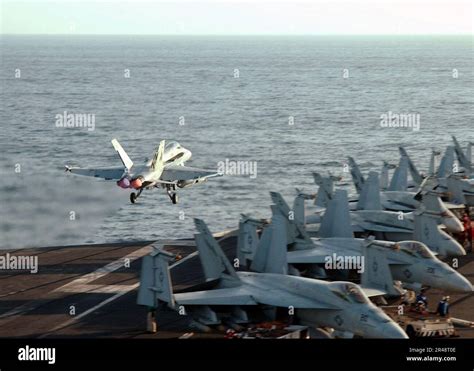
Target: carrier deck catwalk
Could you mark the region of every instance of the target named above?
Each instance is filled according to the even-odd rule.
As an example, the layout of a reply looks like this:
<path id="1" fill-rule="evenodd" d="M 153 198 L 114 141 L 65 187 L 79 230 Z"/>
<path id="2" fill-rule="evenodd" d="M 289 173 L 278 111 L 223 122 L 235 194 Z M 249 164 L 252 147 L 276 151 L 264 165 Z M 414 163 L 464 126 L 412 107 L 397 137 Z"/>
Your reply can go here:
<path id="1" fill-rule="evenodd" d="M 188 327 L 188 320 L 171 310 L 157 311 L 158 332 L 152 335 L 146 332 L 147 309 L 136 305 L 136 299 L 140 270 L 140 258 L 148 253 L 155 247 L 163 246 L 167 250 L 181 255 L 182 259 L 171 270 L 175 293 L 203 283 L 203 275 L 199 260 L 195 253 L 194 240 L 162 240 L 154 242 L 144 242 L 54 247 L 12 250 L 2 250 L 0 254 L 37 255 L 39 271 L 35 274 L 23 271 L 0 271 L 0 337 L 5 338 L 79 338 L 178 338 L 193 331 L 193 337 L 223 337 L 221 332 L 203 334 Z M 450 313 L 454 317 L 474 322 L 474 295 L 444 293 L 434 290 L 428 290 L 429 309 L 433 310 L 443 295 L 449 294 L 451 298 Z M 236 232 L 227 231 L 215 235 L 229 258 L 235 259 Z M 474 253 L 460 259 L 460 272 L 474 283 Z M 474 327 L 457 330 L 460 336 L 474 338 Z"/>

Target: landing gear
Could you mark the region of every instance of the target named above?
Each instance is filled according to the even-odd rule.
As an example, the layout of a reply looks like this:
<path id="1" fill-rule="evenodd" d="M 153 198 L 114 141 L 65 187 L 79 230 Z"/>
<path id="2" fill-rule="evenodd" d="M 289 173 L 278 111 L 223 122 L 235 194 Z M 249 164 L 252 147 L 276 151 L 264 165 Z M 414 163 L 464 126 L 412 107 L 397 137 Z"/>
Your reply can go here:
<path id="1" fill-rule="evenodd" d="M 140 195 L 143 189 L 141 189 L 136 193 L 132 192 L 130 195 L 130 200 L 132 204 L 136 203 L 136 201 Z"/>
<path id="2" fill-rule="evenodd" d="M 178 202 L 178 196 L 176 192 L 174 192 L 175 188 L 173 186 L 173 192 L 172 189 L 170 186 L 167 186 L 167 193 L 170 198 L 170 199 L 173 204 L 177 204 Z"/>
<path id="3" fill-rule="evenodd" d="M 178 196 L 176 192 L 173 192 L 169 191 L 167 192 L 169 197 L 170 197 L 170 199 L 173 204 L 177 204 L 178 202 Z"/>
<path id="4" fill-rule="evenodd" d="M 178 202 L 178 197 L 177 193 L 174 193 L 171 198 L 173 204 L 177 204 Z"/>

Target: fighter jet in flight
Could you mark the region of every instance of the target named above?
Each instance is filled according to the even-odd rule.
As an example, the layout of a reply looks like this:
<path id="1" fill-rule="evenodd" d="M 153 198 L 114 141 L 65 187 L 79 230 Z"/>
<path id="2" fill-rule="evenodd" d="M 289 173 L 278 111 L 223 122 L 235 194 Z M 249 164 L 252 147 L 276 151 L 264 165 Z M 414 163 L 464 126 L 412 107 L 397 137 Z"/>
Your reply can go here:
<path id="1" fill-rule="evenodd" d="M 75 174 L 100 178 L 107 180 L 115 180 L 118 186 L 124 189 L 132 189 L 138 191 L 130 193 L 130 202 L 135 203 L 137 199 L 145 189 L 162 188 L 166 189 L 167 193 L 174 205 L 178 202 L 178 197 L 176 191 L 177 188 L 184 188 L 196 184 L 203 183 L 209 178 L 223 175 L 215 171 L 184 166 L 185 162 L 191 158 L 192 153 L 175 141 L 166 142 L 162 140 L 155 152 L 153 158 L 142 165 L 135 165 L 120 144 L 117 139 L 112 139 L 112 144 L 121 159 L 123 166 L 110 168 L 82 168 L 66 166 L 66 171 Z"/>
<path id="2" fill-rule="evenodd" d="M 159 302 L 163 302 L 173 309 L 184 312 L 207 326 L 222 323 L 219 314 L 226 310 L 231 312 L 236 320 L 242 323 L 249 322 L 248 311 L 252 308 L 281 308 L 291 311 L 299 323 L 314 327 L 328 327 L 370 338 L 408 338 L 403 330 L 379 308 L 369 301 L 367 296 L 356 284 L 349 282 L 327 282 L 310 278 L 287 275 L 286 233 L 280 217 L 276 217 L 271 224 L 271 238 L 265 243 L 260 245 L 251 266 L 252 272 L 236 272 L 203 221 L 195 218 L 195 224 L 199 233 L 195 237 L 201 263 L 206 279 L 207 290 L 174 293 L 166 253 L 158 250 L 143 258 L 139 290 L 137 303 L 155 309 Z"/>
<path id="3" fill-rule="evenodd" d="M 371 239 L 355 238 L 350 226 L 350 217 L 347 200 L 347 191 L 338 190 L 328 206 L 320 231 L 325 236 L 320 238 L 311 238 L 307 233 L 301 220 L 300 210 L 291 209 L 279 193 L 271 192 L 273 218 L 277 215 L 281 215 L 286 224 L 287 260 L 290 265 L 290 272 L 308 277 L 323 278 L 327 277 L 326 263 L 335 255 L 342 260 L 360 261 L 363 256 L 365 268 L 360 275 L 363 288 L 380 290 L 391 296 L 399 296 L 402 292 L 396 280 L 418 289 L 423 285 L 445 290 L 460 292 L 472 292 L 473 288 L 468 280 L 434 255 L 424 243 L 417 241 L 388 242 Z M 238 245 L 239 259 L 242 263 L 252 261 L 259 244 L 265 237 L 265 227 L 260 242 L 257 232 L 260 222 L 245 217 L 239 223 Z M 425 224 L 427 216 L 419 214 L 420 224 Z M 331 272 L 335 269 L 330 267 Z"/>

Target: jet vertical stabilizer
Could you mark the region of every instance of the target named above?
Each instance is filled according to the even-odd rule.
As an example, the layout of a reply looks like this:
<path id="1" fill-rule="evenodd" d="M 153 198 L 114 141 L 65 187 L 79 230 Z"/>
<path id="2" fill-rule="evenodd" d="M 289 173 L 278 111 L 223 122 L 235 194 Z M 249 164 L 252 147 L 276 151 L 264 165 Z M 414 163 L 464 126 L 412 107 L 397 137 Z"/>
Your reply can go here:
<path id="1" fill-rule="evenodd" d="M 272 222 L 264 230 L 256 251 L 251 267 L 251 270 L 262 273 L 271 273 L 288 274 L 287 253 L 286 222 L 283 216 L 279 214 L 277 214 L 272 217 Z"/>
<path id="2" fill-rule="evenodd" d="M 439 178 L 445 178 L 452 174 L 454 169 L 454 160 L 455 162 L 454 155 L 455 151 L 453 146 L 448 146 L 445 153 L 440 162 L 440 163 L 436 176 Z"/>
<path id="3" fill-rule="evenodd" d="M 407 156 L 401 156 L 399 163 L 392 177 L 390 184 L 388 188 L 389 191 L 407 191 L 408 185 L 408 167 L 409 165 Z"/>
<path id="4" fill-rule="evenodd" d="M 113 138 L 111 142 L 114 148 L 117 152 L 124 166 L 127 170 L 129 170 L 133 167 L 133 162 L 120 144 L 117 139 Z"/>
<path id="5" fill-rule="evenodd" d="M 255 223 L 251 220 L 247 219 L 242 216 L 241 220 L 239 222 L 239 226 L 237 248 L 237 256 L 239 260 L 242 265 L 247 266 L 246 261 L 249 260 L 253 260 L 254 255 L 258 244 L 259 238 L 258 239 L 257 229 L 260 224 Z"/>
<path id="6" fill-rule="evenodd" d="M 365 182 L 357 204 L 357 210 L 382 210 L 382 207 L 380 197 L 380 185 L 378 176 L 378 172 L 371 171 L 366 181 Z"/>
<path id="7" fill-rule="evenodd" d="M 240 281 L 234 269 L 211 233 L 203 220 L 195 218 L 194 221 L 196 228 L 199 233 L 195 235 L 196 245 L 200 255 L 201 264 L 207 281 L 215 280 L 224 277 L 222 276 L 230 277 L 238 281 Z"/>
<path id="8" fill-rule="evenodd" d="M 419 184 L 423 181 L 423 177 L 418 170 L 415 165 L 406 151 L 403 147 L 399 147 L 399 152 L 402 157 L 405 157 L 408 163 L 408 169 L 413 180 L 415 184 Z"/>
<path id="9" fill-rule="evenodd" d="M 156 308 L 159 300 L 167 303 L 172 309 L 175 305 L 174 298 L 172 290 L 172 286 L 169 269 L 169 261 L 174 261 L 174 255 L 160 249 L 154 251 L 149 255 L 143 257 L 142 262 L 140 280 L 140 285 L 138 293 L 137 304 L 147 306 L 151 308 Z"/>
<path id="10" fill-rule="evenodd" d="M 327 209 L 323 217 L 319 232 L 320 238 L 332 237 L 354 238 L 352 230 L 347 191 L 343 190 L 336 190 L 333 200 L 329 204 Z"/>
<path id="11" fill-rule="evenodd" d="M 469 153 L 470 149 L 470 142 L 468 145 L 468 150 L 466 154 L 465 154 L 455 136 L 452 136 L 452 137 L 454 144 L 454 148 L 458 161 L 463 168 L 465 172 L 469 175 L 471 174 L 471 166 L 472 166 L 471 162 L 472 160 Z M 466 156 L 467 153 L 470 156 Z"/>
<path id="12" fill-rule="evenodd" d="M 327 207 L 328 202 L 332 199 L 332 195 L 334 194 L 334 178 L 330 175 L 325 177 L 318 173 L 313 172 L 312 174 L 314 179 L 315 184 L 319 186 L 315 200 L 314 205 L 322 207 Z"/>
<path id="13" fill-rule="evenodd" d="M 348 157 L 348 159 L 350 170 L 351 175 L 357 192 L 359 195 L 361 191 L 365 181 L 363 176 L 358 165 L 352 157 Z"/>
<path id="14" fill-rule="evenodd" d="M 361 275 L 361 286 L 365 289 L 373 289 L 381 291 L 391 296 L 399 296 L 403 294 L 398 287 L 394 286 L 392 274 L 385 254 L 387 253 L 373 245 L 369 240 L 366 246 L 363 247 L 364 265 L 364 270 Z"/>

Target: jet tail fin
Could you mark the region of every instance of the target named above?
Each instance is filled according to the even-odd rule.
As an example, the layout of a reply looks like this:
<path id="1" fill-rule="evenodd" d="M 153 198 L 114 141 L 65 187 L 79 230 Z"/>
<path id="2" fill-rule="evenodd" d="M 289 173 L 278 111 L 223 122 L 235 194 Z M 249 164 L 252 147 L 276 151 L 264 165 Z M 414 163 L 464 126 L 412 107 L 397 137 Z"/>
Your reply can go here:
<path id="1" fill-rule="evenodd" d="M 334 193 L 334 182 L 333 177 L 329 175 L 329 176 L 325 177 L 319 173 L 312 173 L 315 183 L 319 186 L 318 190 L 314 204 L 321 207 L 327 207 L 328 202 L 331 200 Z"/>
<path id="2" fill-rule="evenodd" d="M 284 217 L 278 213 L 272 217 L 272 222 L 264 230 L 251 265 L 251 269 L 256 272 L 286 274 L 288 273 L 287 254 L 287 248 L 286 229 Z"/>
<path id="3" fill-rule="evenodd" d="M 120 144 L 117 139 L 113 138 L 111 142 L 114 148 L 118 154 L 124 166 L 127 170 L 131 169 L 133 165 L 133 162 Z"/>
<path id="4" fill-rule="evenodd" d="M 348 157 L 349 166 L 350 168 L 350 172 L 357 192 L 359 195 L 362 191 L 363 186 L 365 181 L 363 176 L 358 165 L 352 157 Z"/>
<path id="5" fill-rule="evenodd" d="M 286 235 L 285 239 L 287 244 L 291 244 L 295 242 L 297 238 L 305 239 L 309 239 L 309 238 L 304 227 L 304 198 L 301 196 L 297 196 L 295 200 L 293 210 L 291 210 L 281 194 L 277 192 L 270 192 L 273 204 L 271 207 L 272 211 L 272 220 L 278 215 L 282 215 L 282 223 L 281 225 L 285 227 Z"/>
<path id="6" fill-rule="evenodd" d="M 387 163 L 389 162 L 384 161 L 383 164 L 381 172 L 380 181 L 381 190 L 387 190 L 387 189 L 389 186 L 389 170 L 396 168 L 394 165 Z"/>
<path id="7" fill-rule="evenodd" d="M 463 185 L 462 181 L 459 177 L 459 176 L 452 174 L 447 179 L 447 187 L 450 201 L 457 204 L 466 204 L 466 198 L 463 189 Z"/>
<path id="8" fill-rule="evenodd" d="M 454 144 L 454 149 L 457 157 L 460 164 L 465 170 L 466 172 L 470 173 L 471 169 L 471 157 L 466 156 L 466 155 L 460 145 L 455 136 L 452 136 L 452 137 Z M 470 147 L 470 142 L 468 145 L 468 151 Z"/>
<path id="9" fill-rule="evenodd" d="M 398 296 L 403 293 L 394 284 L 393 277 L 386 256 L 385 252 L 368 242 L 368 244 L 363 249 L 364 255 L 364 270 L 361 274 L 361 287 L 366 288 L 375 289 L 386 293 L 391 296 Z"/>
<path id="10" fill-rule="evenodd" d="M 371 171 L 366 181 L 365 182 L 357 204 L 357 210 L 382 210 L 382 207 L 380 197 L 380 185 L 379 180 L 378 173 L 374 171 Z"/>
<path id="11" fill-rule="evenodd" d="M 410 172 L 410 174 L 414 182 L 419 185 L 423 181 L 423 177 L 418 170 L 415 165 L 406 151 L 403 147 L 399 147 L 399 152 L 401 156 L 406 158 L 408 164 L 408 168 Z"/>
<path id="12" fill-rule="evenodd" d="M 399 164 L 395 170 L 388 188 L 389 191 L 406 191 L 408 186 L 408 158 L 405 156 L 401 156 L 400 159 Z"/>
<path id="13" fill-rule="evenodd" d="M 172 309 L 175 305 L 169 268 L 169 262 L 174 260 L 174 255 L 160 249 L 154 251 L 150 254 L 142 258 L 142 262 L 140 278 L 140 283 L 137 300 L 137 304 L 147 306 L 151 308 L 156 308 L 159 300 L 167 303 Z"/>
<path id="14" fill-rule="evenodd" d="M 293 205 L 294 219 L 302 226 L 306 225 L 305 224 L 305 198 L 301 195 L 297 195 L 294 200 Z"/>
<path id="15" fill-rule="evenodd" d="M 319 237 L 323 238 L 332 237 L 354 238 L 352 229 L 348 198 L 347 195 L 347 191 L 343 190 L 336 190 L 333 200 L 329 204 L 323 216 L 319 232 Z"/>
<path id="16" fill-rule="evenodd" d="M 454 147 L 452 146 L 448 146 L 440 162 L 438 170 L 436 176 L 439 178 L 443 178 L 447 177 L 451 174 L 453 173 L 454 165 Z"/>
<path id="17" fill-rule="evenodd" d="M 160 176 L 164 166 L 163 159 L 165 144 L 165 140 L 162 140 L 159 145 L 154 154 L 154 156 L 151 163 L 151 167 L 155 172 L 159 172 Z"/>
<path id="18" fill-rule="evenodd" d="M 195 218 L 194 221 L 196 228 L 199 233 L 195 234 L 195 238 L 197 249 L 198 249 L 201 263 L 206 279 L 206 281 L 210 281 L 222 278 L 225 275 L 229 276 L 236 280 L 240 281 L 234 269 L 212 234 L 203 220 Z"/>
<path id="19" fill-rule="evenodd" d="M 247 260 L 253 260 L 258 243 L 259 240 L 257 232 L 259 225 L 248 219 L 243 216 L 239 222 L 239 226 L 237 248 L 238 248 L 237 253 L 240 264 L 247 266 Z"/>

